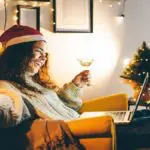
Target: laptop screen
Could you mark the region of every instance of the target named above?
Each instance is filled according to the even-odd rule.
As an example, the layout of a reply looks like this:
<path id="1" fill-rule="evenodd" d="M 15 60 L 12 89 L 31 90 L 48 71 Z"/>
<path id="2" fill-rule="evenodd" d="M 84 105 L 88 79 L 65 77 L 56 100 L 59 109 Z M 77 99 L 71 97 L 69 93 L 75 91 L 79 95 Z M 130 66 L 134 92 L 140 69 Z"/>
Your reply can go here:
<path id="1" fill-rule="evenodd" d="M 143 83 L 140 91 L 136 101 L 135 108 L 133 110 L 132 120 L 134 118 L 135 112 L 136 112 L 140 101 L 143 93 L 146 87 L 149 80 L 149 73 L 147 72 Z"/>

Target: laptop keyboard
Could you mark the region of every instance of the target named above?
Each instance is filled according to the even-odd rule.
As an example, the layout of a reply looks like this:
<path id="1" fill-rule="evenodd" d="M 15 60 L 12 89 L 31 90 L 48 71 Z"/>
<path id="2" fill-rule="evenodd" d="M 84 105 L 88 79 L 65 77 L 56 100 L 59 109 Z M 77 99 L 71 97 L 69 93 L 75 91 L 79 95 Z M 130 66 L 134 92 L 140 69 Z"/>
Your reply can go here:
<path id="1" fill-rule="evenodd" d="M 124 120 L 126 113 L 127 112 L 111 112 L 109 113 L 108 111 L 107 115 L 109 115 L 115 119 L 117 122 L 117 120 L 122 121 Z"/>

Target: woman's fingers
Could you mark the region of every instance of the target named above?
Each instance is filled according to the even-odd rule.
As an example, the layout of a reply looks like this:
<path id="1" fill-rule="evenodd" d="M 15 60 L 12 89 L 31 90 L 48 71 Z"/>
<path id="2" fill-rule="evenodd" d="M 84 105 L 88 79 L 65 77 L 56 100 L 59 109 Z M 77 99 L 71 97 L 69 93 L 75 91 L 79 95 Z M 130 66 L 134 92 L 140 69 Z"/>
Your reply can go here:
<path id="1" fill-rule="evenodd" d="M 83 87 L 85 85 L 90 81 L 91 77 L 89 70 L 85 70 L 81 72 L 77 75 L 75 77 L 72 81 L 75 85 L 79 87 Z"/>

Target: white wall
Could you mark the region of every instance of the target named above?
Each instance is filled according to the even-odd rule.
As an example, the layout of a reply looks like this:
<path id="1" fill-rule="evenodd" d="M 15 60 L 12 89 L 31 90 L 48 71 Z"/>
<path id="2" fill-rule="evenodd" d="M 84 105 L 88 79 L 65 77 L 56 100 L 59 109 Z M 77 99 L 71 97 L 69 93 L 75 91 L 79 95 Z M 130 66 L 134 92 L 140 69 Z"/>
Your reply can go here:
<path id="1" fill-rule="evenodd" d="M 75 75 L 83 69 L 77 61 L 76 57 L 90 57 L 94 58 L 94 62 L 90 69 L 92 74 L 92 86 L 84 88 L 83 99 L 95 98 L 100 96 L 104 96 L 120 92 L 125 92 L 130 95 L 132 94 L 131 89 L 129 86 L 121 83 L 119 76 L 122 70 L 123 65 L 122 63 L 124 58 L 131 57 L 143 40 L 149 42 L 150 35 L 149 33 L 150 21 L 149 23 L 150 14 L 150 10 L 149 8 L 150 4 L 150 0 L 127 0 L 126 4 L 124 21 L 121 25 L 117 23 L 114 17 L 119 13 L 120 9 L 119 5 L 116 2 L 112 3 L 114 7 L 110 8 L 108 6 L 111 2 L 101 4 L 98 0 L 94 0 L 94 33 L 81 34 L 65 33 L 53 33 L 49 31 L 50 22 L 49 19 L 49 4 L 47 5 L 41 6 L 41 31 L 47 39 L 49 48 L 49 51 L 51 55 L 51 61 L 50 70 L 53 78 L 57 83 L 58 85 L 62 86 L 65 82 L 69 82 Z M 8 27 L 15 23 L 12 16 L 16 3 L 9 1 L 8 6 L 8 12 L 9 14 L 7 27 Z M 0 30 L 3 30 L 4 16 L 3 2 L 0 1 Z"/>

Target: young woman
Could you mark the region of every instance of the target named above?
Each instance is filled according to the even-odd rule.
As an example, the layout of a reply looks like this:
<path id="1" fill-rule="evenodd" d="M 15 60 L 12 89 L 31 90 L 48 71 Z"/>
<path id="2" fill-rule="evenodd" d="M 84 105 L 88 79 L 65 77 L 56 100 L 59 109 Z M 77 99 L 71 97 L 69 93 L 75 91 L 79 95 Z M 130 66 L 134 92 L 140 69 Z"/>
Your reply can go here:
<path id="1" fill-rule="evenodd" d="M 25 26 L 14 26 L 9 29 L 0 37 L 0 41 L 6 44 L 6 47 L 0 58 L 0 90 L 4 90 L 6 89 L 12 93 L 17 96 L 17 100 L 9 95 L 4 94 L 0 94 L 1 98 L 0 103 L 0 109 L 3 120 L 0 127 L 4 127 L 13 126 L 23 121 L 24 120 L 32 117 L 38 115 L 41 117 L 54 119 L 57 120 L 59 119 L 66 120 L 74 119 L 79 117 L 78 111 L 82 105 L 82 101 L 80 97 L 80 93 L 81 89 L 88 81 L 89 70 L 84 71 L 79 74 L 69 83 L 65 84 L 63 88 L 59 88 L 52 82 L 50 77 L 49 77 L 47 68 L 48 64 L 48 53 L 46 53 L 46 43 L 41 33 L 29 27 Z"/>
<path id="2" fill-rule="evenodd" d="M 82 105 L 82 101 L 80 97 L 80 93 L 81 89 L 88 82 L 89 78 L 88 77 L 90 71 L 86 70 L 77 75 L 70 83 L 65 84 L 62 88 L 58 88 L 52 81 L 48 73 L 48 54 L 46 51 L 46 42 L 42 34 L 38 31 L 34 29 L 27 26 L 14 25 L 2 34 L 0 38 L 0 42 L 2 42 L 5 49 L 4 50 L 0 57 L 0 124 L 0 128 L 2 128 L 0 138 L 0 147 L 4 150 L 12 148 L 16 150 L 21 150 L 26 149 L 27 144 L 29 139 L 29 145 L 28 149 L 36 149 L 40 148 L 44 150 L 46 148 L 55 149 L 59 144 L 60 148 L 80 149 L 79 144 L 73 140 L 71 133 L 67 125 L 62 121 L 57 121 L 60 120 L 71 120 L 79 117 L 78 111 Z M 52 137 L 54 137 L 45 142 L 45 136 Z M 56 122 L 52 121 L 48 122 L 46 120 L 56 120 Z M 43 120 L 39 122 L 39 118 Z M 68 143 L 70 138 L 70 144 Z M 66 142 L 69 146 L 66 146 Z M 39 143 L 37 142 L 42 141 Z"/>

